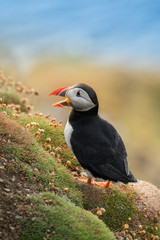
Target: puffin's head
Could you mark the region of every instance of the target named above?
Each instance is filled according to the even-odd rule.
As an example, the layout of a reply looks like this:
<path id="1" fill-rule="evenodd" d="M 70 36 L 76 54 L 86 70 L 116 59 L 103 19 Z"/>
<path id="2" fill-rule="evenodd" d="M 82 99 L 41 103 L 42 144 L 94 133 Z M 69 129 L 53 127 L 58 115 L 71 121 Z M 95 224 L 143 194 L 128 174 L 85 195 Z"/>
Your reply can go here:
<path id="1" fill-rule="evenodd" d="M 98 102 L 97 97 L 95 92 L 91 87 L 87 85 L 82 83 L 78 83 L 71 87 L 65 87 L 57 89 L 50 93 L 50 95 L 57 95 L 61 96 L 66 97 L 66 99 L 57 103 L 53 104 L 54 108 L 56 106 L 58 107 L 71 106 L 74 110 L 83 112 L 84 111 L 88 111 L 93 108 L 96 107 L 98 107 Z"/>

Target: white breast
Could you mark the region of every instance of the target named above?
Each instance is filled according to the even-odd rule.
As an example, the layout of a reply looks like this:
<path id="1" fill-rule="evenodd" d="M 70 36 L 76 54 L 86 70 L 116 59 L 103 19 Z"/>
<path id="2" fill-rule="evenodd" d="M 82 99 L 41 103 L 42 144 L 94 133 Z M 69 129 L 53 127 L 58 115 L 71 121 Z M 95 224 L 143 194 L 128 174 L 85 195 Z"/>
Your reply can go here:
<path id="1" fill-rule="evenodd" d="M 70 123 L 69 122 L 68 120 L 67 122 L 64 130 L 64 134 L 66 142 L 70 149 L 72 150 L 71 143 L 70 141 L 73 130 L 73 129 Z"/>

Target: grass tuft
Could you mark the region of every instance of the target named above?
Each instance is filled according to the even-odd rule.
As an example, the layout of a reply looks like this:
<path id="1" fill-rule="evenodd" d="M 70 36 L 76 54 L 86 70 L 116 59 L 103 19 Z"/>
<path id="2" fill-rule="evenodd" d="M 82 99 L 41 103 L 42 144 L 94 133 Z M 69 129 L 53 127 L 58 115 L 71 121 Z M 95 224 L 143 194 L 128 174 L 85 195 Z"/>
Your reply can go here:
<path id="1" fill-rule="evenodd" d="M 22 231 L 21 235 L 20 240 L 24 240 L 50 238 L 48 239 L 53 240 L 65 239 L 66 240 L 73 239 L 90 240 L 88 239 L 97 240 L 103 240 L 101 239 L 113 240 L 115 239 L 114 235 L 113 235 L 102 221 L 92 214 L 78 207 L 77 207 L 63 199 L 49 192 L 47 192 L 40 195 L 35 195 L 29 200 L 33 203 L 32 208 L 32 213 L 28 219 L 21 222 L 22 226 Z M 34 219 L 34 225 L 32 220 L 32 219 Z"/>

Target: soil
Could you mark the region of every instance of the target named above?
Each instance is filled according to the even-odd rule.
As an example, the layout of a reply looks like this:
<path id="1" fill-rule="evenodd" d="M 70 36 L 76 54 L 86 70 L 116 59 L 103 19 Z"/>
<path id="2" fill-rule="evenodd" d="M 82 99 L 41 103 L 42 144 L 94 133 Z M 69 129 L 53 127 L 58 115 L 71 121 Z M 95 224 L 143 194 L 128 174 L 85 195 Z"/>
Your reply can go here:
<path id="1" fill-rule="evenodd" d="M 28 206 L 29 202 L 28 203 L 25 199 L 24 201 L 25 197 L 38 192 L 38 188 L 37 184 L 31 183 L 27 181 L 26 180 L 24 174 L 23 174 L 15 168 L 16 163 L 14 159 L 10 160 L 10 161 L 5 158 L 5 156 L 1 155 L 0 158 L 0 239 L 3 240 L 9 240 L 18 239 L 19 237 L 18 233 L 19 227 L 17 223 L 18 221 L 16 220 L 25 218 L 26 216 L 26 210 Z M 10 170 L 12 165 L 14 166 L 14 170 Z"/>

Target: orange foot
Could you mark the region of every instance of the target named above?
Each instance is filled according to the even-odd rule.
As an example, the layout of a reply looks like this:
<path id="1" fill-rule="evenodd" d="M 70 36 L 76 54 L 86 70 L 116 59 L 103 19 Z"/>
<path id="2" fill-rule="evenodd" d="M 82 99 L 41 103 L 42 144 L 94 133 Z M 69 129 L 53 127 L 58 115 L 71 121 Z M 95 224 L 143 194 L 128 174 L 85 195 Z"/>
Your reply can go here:
<path id="1" fill-rule="evenodd" d="M 77 178 L 79 181 L 91 184 L 96 185 L 100 187 L 109 187 L 110 183 L 110 181 L 98 182 L 95 181 L 90 178 L 86 179 L 82 178 Z"/>

